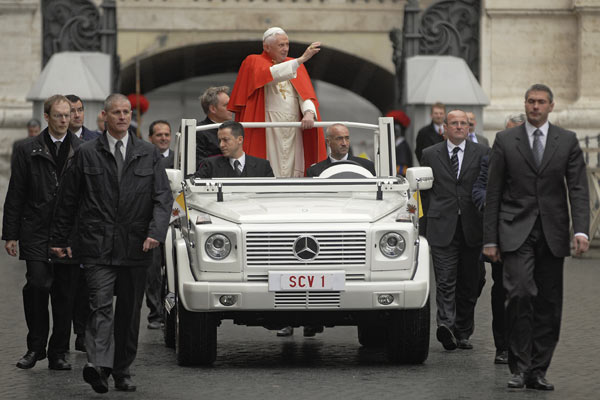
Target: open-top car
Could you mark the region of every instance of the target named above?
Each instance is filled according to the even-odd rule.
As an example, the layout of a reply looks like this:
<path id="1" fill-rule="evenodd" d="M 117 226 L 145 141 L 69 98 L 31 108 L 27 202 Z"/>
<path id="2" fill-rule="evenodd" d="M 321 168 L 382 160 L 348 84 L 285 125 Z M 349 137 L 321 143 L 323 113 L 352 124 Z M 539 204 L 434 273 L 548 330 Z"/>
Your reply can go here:
<path id="1" fill-rule="evenodd" d="M 206 365 L 214 362 L 217 354 L 217 329 L 222 320 L 230 319 L 236 324 L 278 329 L 288 326 L 357 326 L 359 343 L 365 346 L 385 345 L 390 361 L 404 363 L 423 363 L 428 356 L 430 329 L 430 259 L 427 241 L 418 235 L 419 190 L 431 188 L 433 179 L 430 167 L 408 168 L 406 178 L 396 175 L 393 123 L 392 118 L 380 118 L 377 125 L 341 122 L 351 129 L 366 129 L 374 132 L 374 159 L 377 177 L 356 163 L 335 163 L 316 178 L 226 178 L 200 179 L 191 177 L 195 171 L 196 131 L 211 129 L 217 125 L 196 126 L 196 120 L 182 120 L 181 132 L 176 135 L 175 169 L 167 171 L 173 192 L 184 209 L 169 231 L 165 248 L 167 257 L 165 287 L 166 305 L 165 343 L 176 348 L 178 364 L 183 365 Z M 283 126 L 300 126 L 300 123 L 242 123 L 246 127 Z M 325 127 L 340 122 L 319 122 L 316 126 Z"/>

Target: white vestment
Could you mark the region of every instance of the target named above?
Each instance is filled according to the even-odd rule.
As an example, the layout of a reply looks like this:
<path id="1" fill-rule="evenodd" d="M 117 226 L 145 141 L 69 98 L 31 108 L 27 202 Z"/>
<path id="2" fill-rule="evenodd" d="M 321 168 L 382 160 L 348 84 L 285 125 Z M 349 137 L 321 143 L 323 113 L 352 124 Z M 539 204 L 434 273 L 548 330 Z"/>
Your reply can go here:
<path id="1" fill-rule="evenodd" d="M 308 99 L 302 99 L 289 80 L 296 77 L 296 72 L 299 66 L 296 60 L 290 60 L 270 67 L 273 81 L 264 86 L 265 100 L 265 122 L 299 122 L 306 111 L 311 110 L 316 117 L 316 109 L 313 102 Z M 304 177 L 304 158 L 302 132 L 301 128 L 283 128 L 266 128 L 266 148 L 267 156 L 276 177 Z"/>

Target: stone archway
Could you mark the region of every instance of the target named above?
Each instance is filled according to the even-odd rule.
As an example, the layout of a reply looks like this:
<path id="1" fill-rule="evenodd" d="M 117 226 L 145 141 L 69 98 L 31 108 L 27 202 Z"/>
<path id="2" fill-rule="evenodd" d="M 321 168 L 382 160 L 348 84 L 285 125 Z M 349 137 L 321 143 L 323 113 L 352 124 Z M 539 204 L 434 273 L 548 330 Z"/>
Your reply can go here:
<path id="1" fill-rule="evenodd" d="M 262 52 L 262 41 L 232 41 L 230 42 L 213 42 L 182 47 L 154 54 L 140 60 L 140 77 L 142 92 L 144 93 L 168 84 L 194 77 L 227 72 L 237 72 L 242 61 L 249 54 Z M 322 48 L 321 52 L 306 65 L 312 80 L 321 80 L 349 90 L 366 99 L 376 106 L 383 113 L 392 107 L 394 102 L 394 74 L 369 61 L 332 48 Z M 135 64 L 134 62 L 121 69 L 121 93 L 135 93 Z M 301 55 L 308 43 L 290 43 L 290 55 Z"/>

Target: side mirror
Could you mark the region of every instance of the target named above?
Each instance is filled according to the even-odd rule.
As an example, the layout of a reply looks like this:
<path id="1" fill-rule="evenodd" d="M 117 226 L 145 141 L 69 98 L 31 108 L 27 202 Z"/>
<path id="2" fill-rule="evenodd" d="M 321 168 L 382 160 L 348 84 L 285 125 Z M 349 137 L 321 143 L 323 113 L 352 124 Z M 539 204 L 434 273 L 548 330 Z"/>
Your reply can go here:
<path id="1" fill-rule="evenodd" d="M 406 179 L 408 180 L 410 191 L 416 191 L 418 186 L 418 190 L 426 190 L 431 188 L 434 180 L 432 169 L 429 167 L 412 167 L 407 169 L 406 174 Z"/>
<path id="2" fill-rule="evenodd" d="M 175 169 L 166 169 L 166 171 L 170 186 L 172 193 L 178 193 L 181 191 L 182 187 L 181 185 L 184 179 L 183 178 L 183 173 L 181 170 Z"/>

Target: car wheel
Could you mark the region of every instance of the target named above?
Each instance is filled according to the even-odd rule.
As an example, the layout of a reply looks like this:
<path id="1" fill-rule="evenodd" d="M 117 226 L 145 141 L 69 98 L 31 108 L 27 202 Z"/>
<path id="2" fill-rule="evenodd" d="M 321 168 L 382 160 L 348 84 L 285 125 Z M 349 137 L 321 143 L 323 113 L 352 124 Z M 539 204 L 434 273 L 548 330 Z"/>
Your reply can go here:
<path id="1" fill-rule="evenodd" d="M 391 362 L 406 364 L 421 364 L 427 359 L 429 350 L 430 326 L 430 304 L 428 298 L 425 305 L 422 309 L 408 310 L 402 310 L 394 312 L 386 330 L 387 333 L 386 344 L 387 355 Z"/>
<path id="2" fill-rule="evenodd" d="M 197 312 L 190 312 L 183 307 L 180 301 L 177 301 L 176 328 L 176 345 L 177 363 L 181 366 L 206 365 L 210 365 L 216 360 L 217 332 L 217 321 L 214 315 L 209 313 Z"/>

